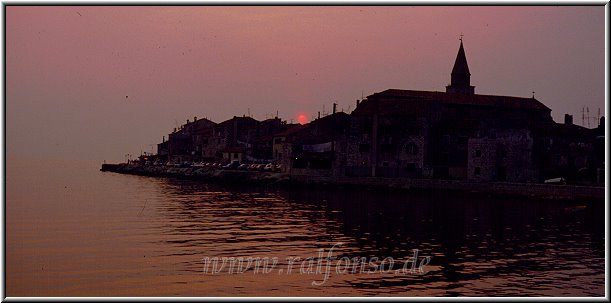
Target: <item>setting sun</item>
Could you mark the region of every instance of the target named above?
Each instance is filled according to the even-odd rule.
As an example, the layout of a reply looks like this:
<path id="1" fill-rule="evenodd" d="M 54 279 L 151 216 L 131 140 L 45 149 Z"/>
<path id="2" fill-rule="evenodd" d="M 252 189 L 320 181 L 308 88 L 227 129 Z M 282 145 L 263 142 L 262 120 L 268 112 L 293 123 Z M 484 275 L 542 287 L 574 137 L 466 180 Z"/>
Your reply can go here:
<path id="1" fill-rule="evenodd" d="M 304 124 L 308 123 L 308 117 L 304 114 L 298 114 L 297 119 L 298 123 L 300 124 Z"/>

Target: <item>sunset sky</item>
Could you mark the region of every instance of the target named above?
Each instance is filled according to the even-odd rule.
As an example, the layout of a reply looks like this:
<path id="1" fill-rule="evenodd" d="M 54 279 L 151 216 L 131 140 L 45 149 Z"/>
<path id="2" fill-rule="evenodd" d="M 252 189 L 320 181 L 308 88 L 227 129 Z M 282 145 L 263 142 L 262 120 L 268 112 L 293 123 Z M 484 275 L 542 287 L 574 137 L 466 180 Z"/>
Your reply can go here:
<path id="1" fill-rule="evenodd" d="M 575 123 L 582 124 L 581 108 L 589 107 L 590 116 L 597 117 L 598 108 L 604 114 L 605 81 L 604 6 L 580 7 L 315 7 L 145 7 L 83 7 L 65 6 L 29 7 L 7 6 L 6 15 L 6 157 L 70 158 L 112 162 L 124 161 L 124 154 L 139 155 L 141 151 L 148 151 L 175 127 L 194 117 L 206 117 L 218 123 L 237 115 L 249 114 L 260 120 L 279 114 L 284 120 L 303 121 L 324 108 L 330 112 L 333 102 L 346 112 L 354 110 L 356 98 L 391 88 L 421 90 L 444 91 L 457 53 L 461 33 L 476 93 L 528 97 L 535 91 L 535 97 L 549 107 L 555 120 L 561 122 L 565 113 L 573 114 Z M 592 128 L 598 123 L 591 119 Z"/>

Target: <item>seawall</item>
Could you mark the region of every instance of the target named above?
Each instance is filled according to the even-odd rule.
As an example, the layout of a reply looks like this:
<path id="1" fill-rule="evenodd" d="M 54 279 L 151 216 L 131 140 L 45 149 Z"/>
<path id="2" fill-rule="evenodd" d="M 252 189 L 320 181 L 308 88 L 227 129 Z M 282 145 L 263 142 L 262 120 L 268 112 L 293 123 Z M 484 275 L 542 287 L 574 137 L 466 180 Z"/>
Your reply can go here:
<path id="1" fill-rule="evenodd" d="M 188 179 L 205 180 L 214 182 L 236 184 L 288 186 L 344 187 L 366 189 L 372 189 L 422 191 L 439 191 L 462 192 L 474 194 L 525 197 L 552 199 L 574 199 L 605 200 L 605 188 L 593 186 L 558 185 L 527 183 L 489 182 L 474 182 L 463 180 L 451 180 L 366 177 L 331 177 L 296 175 L 290 175 L 282 173 L 268 172 L 260 172 L 214 169 L 193 167 L 189 168 L 182 168 L 158 166 L 135 166 L 124 164 L 103 164 L 101 170 L 111 172 L 144 176 L 169 177 Z"/>

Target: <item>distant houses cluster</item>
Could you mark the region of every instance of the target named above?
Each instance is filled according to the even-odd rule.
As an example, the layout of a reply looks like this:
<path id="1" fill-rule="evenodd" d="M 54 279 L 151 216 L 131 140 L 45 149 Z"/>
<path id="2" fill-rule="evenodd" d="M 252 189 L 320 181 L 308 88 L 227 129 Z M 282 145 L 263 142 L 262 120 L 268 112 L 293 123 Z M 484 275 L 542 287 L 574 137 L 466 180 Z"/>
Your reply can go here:
<path id="1" fill-rule="evenodd" d="M 260 121 L 247 116 L 235 117 L 220 123 L 195 117 L 171 133 L 158 144 L 158 152 L 153 157 L 159 161 L 176 163 L 189 162 L 210 162 L 271 163 L 280 164 L 283 172 L 294 175 L 358 177 L 388 177 L 455 179 L 476 181 L 539 182 L 554 178 L 562 178 L 575 183 L 604 184 L 604 116 L 597 128 L 590 129 L 573 124 L 571 115 L 565 115 L 564 123 L 554 123 L 549 108 L 533 97 L 529 98 L 475 94 L 474 86 L 470 86 L 470 74 L 462 42 L 451 74 L 451 84 L 442 92 L 391 89 L 376 93 L 356 102 L 356 107 L 351 113 L 337 112 L 316 119 L 306 124 L 290 124 L 277 117 Z"/>

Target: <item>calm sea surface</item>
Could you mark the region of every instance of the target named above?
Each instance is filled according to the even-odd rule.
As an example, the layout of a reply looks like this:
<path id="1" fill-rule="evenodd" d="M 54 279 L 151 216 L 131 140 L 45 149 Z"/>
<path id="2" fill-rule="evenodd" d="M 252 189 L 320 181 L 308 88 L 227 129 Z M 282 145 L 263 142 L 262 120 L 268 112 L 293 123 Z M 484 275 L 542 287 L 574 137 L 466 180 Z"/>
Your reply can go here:
<path id="1" fill-rule="evenodd" d="M 378 191 L 334 190 L 281 190 L 255 187 L 223 186 L 191 181 L 133 176 L 99 172 L 99 163 L 15 161 L 7 159 L 6 194 L 6 296 L 456 296 L 604 296 L 604 201 L 554 201 L 458 196 L 454 194 L 420 194 Z M 223 257 L 243 260 L 244 273 L 229 272 L 229 266 L 220 267 Z M 255 272 L 254 263 L 247 269 L 247 258 L 269 260 L 268 266 Z M 404 270 L 411 269 L 415 249 L 424 272 Z M 367 263 L 359 265 L 349 261 L 364 258 Z M 218 262 L 217 273 L 212 270 L 214 257 Z M 383 273 L 376 265 L 385 264 Z"/>

